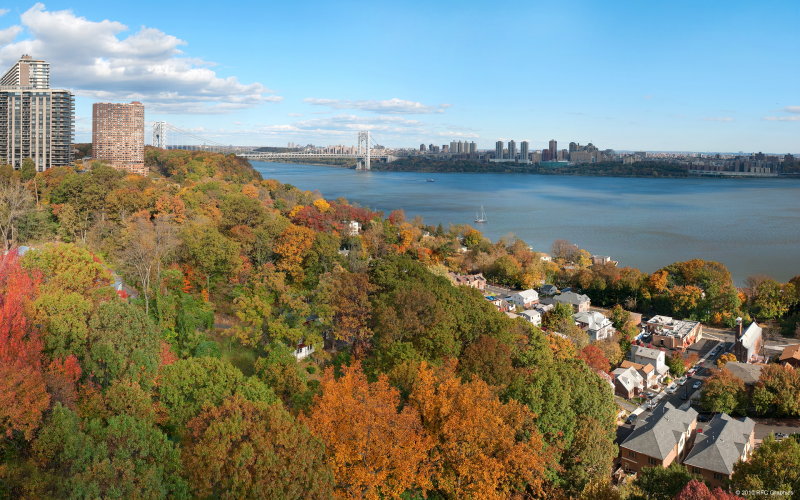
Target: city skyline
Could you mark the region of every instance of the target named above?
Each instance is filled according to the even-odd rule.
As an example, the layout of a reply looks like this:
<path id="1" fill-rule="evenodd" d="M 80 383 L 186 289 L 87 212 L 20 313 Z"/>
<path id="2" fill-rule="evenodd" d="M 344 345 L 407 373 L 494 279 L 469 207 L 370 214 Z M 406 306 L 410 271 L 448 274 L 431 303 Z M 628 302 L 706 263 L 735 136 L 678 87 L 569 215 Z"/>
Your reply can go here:
<path id="1" fill-rule="evenodd" d="M 479 149 L 490 149 L 496 140 L 528 139 L 531 150 L 546 149 L 548 139 L 600 144 L 616 150 L 795 153 L 800 152 L 800 98 L 795 90 L 799 68 L 790 64 L 800 36 L 790 25 L 800 12 L 796 2 L 770 2 L 769 9 L 743 2 L 714 7 L 681 2 L 667 6 L 572 2 L 558 6 L 507 2 L 491 8 L 492 12 L 517 12 L 514 19 L 502 27 L 480 22 L 490 12 L 475 2 L 455 11 L 445 5 L 409 4 L 403 7 L 309 4 L 261 6 L 247 2 L 229 6 L 217 16 L 205 16 L 180 4 L 164 5 L 146 1 L 131 5 L 97 6 L 87 2 L 17 3 L 0 10 L 0 66 L 11 67 L 23 53 L 50 63 L 52 87 L 72 90 L 76 96 L 76 142 L 91 142 L 91 103 L 142 101 L 147 108 L 146 122 L 165 121 L 223 144 L 284 146 L 288 143 L 352 144 L 358 129 L 370 129 L 376 141 L 390 147 L 417 147 L 420 143 L 442 145 L 454 140 L 475 141 Z M 485 70 L 499 53 L 518 61 L 515 71 L 503 73 Z M 456 50 L 472 54 L 471 63 L 453 65 L 446 54 Z M 258 29 L 269 18 L 269 29 Z M 158 9 L 157 22 L 149 14 Z"/>

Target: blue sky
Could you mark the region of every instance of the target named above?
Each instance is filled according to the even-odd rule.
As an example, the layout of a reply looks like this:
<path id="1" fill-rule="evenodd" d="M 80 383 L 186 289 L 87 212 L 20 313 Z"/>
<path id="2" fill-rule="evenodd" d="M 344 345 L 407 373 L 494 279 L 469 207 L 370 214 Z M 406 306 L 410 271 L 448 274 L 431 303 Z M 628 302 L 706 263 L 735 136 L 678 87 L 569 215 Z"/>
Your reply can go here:
<path id="1" fill-rule="evenodd" d="M 50 61 L 54 86 L 73 88 L 77 97 L 77 140 L 89 140 L 91 102 L 140 100 L 146 104 L 148 121 L 163 120 L 226 144 L 283 145 L 287 143 L 354 144 L 357 130 L 368 127 L 378 142 L 394 147 L 475 139 L 480 148 L 491 148 L 497 139 L 528 140 L 539 149 L 552 137 L 561 143 L 590 141 L 602 148 L 641 150 L 800 152 L 800 1 L 698 1 L 420 2 L 228 2 L 206 7 L 196 2 L 143 2 L 59 2 L 5 4 L 0 21 L 0 64 L 8 67 L 23 51 Z"/>

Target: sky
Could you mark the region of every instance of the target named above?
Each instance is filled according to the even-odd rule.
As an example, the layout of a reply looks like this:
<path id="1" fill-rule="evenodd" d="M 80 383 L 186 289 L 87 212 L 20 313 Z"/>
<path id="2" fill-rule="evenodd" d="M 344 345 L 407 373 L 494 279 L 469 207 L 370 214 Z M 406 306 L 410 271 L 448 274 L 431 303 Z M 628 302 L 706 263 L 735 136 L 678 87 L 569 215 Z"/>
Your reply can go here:
<path id="1" fill-rule="evenodd" d="M 0 9 L 0 68 L 10 67 L 24 52 L 51 63 L 51 87 L 71 89 L 76 95 L 76 141 L 91 141 L 91 103 L 141 101 L 146 105 L 146 122 L 163 121 L 216 142 L 236 145 L 355 144 L 358 130 L 370 129 L 376 143 L 392 147 L 418 147 L 420 143 L 446 144 L 453 140 L 474 140 L 480 149 L 493 149 L 495 140 L 529 140 L 532 148 L 543 148 L 553 138 L 564 148 L 569 141 L 621 150 L 800 153 L 800 0 L 727 0 L 654 2 L 645 0 L 547 1 L 434 1 L 352 2 L 276 1 L 198 2 L 140 0 L 136 2 L 80 1 L 4 2 Z"/>

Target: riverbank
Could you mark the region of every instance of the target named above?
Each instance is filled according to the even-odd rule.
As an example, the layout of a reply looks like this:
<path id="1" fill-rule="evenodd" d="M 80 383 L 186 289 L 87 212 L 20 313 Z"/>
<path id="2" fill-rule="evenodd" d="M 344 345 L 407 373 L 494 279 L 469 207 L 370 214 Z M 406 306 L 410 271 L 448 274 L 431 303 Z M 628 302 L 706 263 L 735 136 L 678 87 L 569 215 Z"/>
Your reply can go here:
<path id="1" fill-rule="evenodd" d="M 733 272 L 736 284 L 742 284 L 749 275 L 766 274 L 784 282 L 792 277 L 800 251 L 800 216 L 797 201 L 800 190 L 800 179 L 726 179 L 697 177 L 679 178 L 636 178 L 548 175 L 530 175 L 518 173 L 473 173 L 366 172 L 342 168 L 253 161 L 253 166 L 265 178 L 275 178 L 303 189 L 318 190 L 328 199 L 344 197 L 363 206 L 386 212 L 402 208 L 410 219 L 420 215 L 429 225 L 472 224 L 482 204 L 490 221 L 479 229 L 494 242 L 512 232 L 538 250 L 548 252 L 555 239 L 567 239 L 597 254 L 611 256 L 622 263 L 650 273 L 668 263 L 696 258 L 721 261 Z"/>

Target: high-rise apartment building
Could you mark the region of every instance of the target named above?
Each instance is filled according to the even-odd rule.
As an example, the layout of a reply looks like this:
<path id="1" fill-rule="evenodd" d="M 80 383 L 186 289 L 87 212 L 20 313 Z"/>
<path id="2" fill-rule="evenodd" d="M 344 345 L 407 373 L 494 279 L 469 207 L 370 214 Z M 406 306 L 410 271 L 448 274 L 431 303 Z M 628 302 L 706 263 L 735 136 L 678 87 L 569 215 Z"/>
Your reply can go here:
<path id="1" fill-rule="evenodd" d="M 473 155 L 477 153 L 477 147 L 475 142 L 473 140 L 469 145 L 469 154 Z"/>
<path id="2" fill-rule="evenodd" d="M 451 141 L 449 148 L 449 152 L 452 154 L 457 154 L 458 152 L 458 145 L 456 141 Z"/>
<path id="3" fill-rule="evenodd" d="M 520 145 L 520 157 L 522 161 L 528 161 L 529 159 L 529 142 L 527 141 L 522 141 Z"/>
<path id="4" fill-rule="evenodd" d="M 516 159 L 516 143 L 514 140 L 510 140 L 508 144 L 508 158 L 512 160 Z"/>
<path id="5" fill-rule="evenodd" d="M 128 104 L 120 103 L 93 103 L 93 122 L 92 145 L 93 158 L 105 162 L 118 169 L 141 175 L 147 175 L 147 170 L 144 164 L 144 106 L 139 102 L 134 101 Z"/>
<path id="6" fill-rule="evenodd" d="M 23 55 L 18 62 L 8 70 L 0 80 L 0 86 L 10 86 L 29 87 L 35 89 L 50 89 L 50 70 L 49 63 L 42 60 L 35 60 L 29 55 Z"/>
<path id="7" fill-rule="evenodd" d="M 420 144 L 419 151 L 421 152 L 425 152 L 426 150 L 426 146 L 423 142 L 423 144 Z"/>
<path id="8" fill-rule="evenodd" d="M 553 139 L 552 138 L 549 142 L 549 157 L 551 161 L 555 161 L 557 157 L 558 152 L 557 147 L 557 141 Z"/>
<path id="9" fill-rule="evenodd" d="M 503 159 L 503 155 L 504 145 L 503 141 L 497 141 L 496 143 L 495 158 L 498 159 Z"/>
<path id="10" fill-rule="evenodd" d="M 74 95 L 66 90 L 49 88 L 49 64 L 25 55 L 0 78 L 0 163 L 9 164 L 19 169 L 24 159 L 31 158 L 34 162 L 37 171 L 43 171 L 53 167 L 70 165 L 72 161 L 72 144 L 74 129 Z"/>

